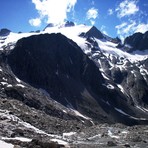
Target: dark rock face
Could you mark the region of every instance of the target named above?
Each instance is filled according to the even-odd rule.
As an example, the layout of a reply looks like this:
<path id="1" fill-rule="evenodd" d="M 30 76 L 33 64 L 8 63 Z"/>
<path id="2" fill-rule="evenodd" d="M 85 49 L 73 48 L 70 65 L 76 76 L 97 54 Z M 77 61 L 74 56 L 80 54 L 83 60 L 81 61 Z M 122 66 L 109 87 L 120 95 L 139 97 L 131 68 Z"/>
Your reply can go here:
<path id="1" fill-rule="evenodd" d="M 104 80 L 101 74 L 98 69 L 95 65 L 81 50 L 73 41 L 68 39 L 64 36 L 60 34 L 53 34 L 49 35 L 45 33 L 44 35 L 34 36 L 27 38 L 22 39 L 18 41 L 17 45 L 8 57 L 8 61 L 11 67 L 14 72 L 19 78 L 32 85 L 38 88 L 42 88 L 49 92 L 49 93 L 52 98 L 65 105 L 71 105 L 76 108 L 81 108 L 81 104 L 96 104 L 94 99 L 93 94 L 102 94 L 104 90 L 104 86 L 101 86 Z M 95 113 L 90 107 L 89 109 Z"/>
<path id="2" fill-rule="evenodd" d="M 136 33 L 130 36 L 125 39 L 124 44 L 125 46 L 127 44 L 131 46 L 131 48 L 126 51 L 131 52 L 135 50 L 143 50 L 141 51 L 148 49 L 148 31 L 143 34 L 141 33 Z"/>
<path id="3" fill-rule="evenodd" d="M 88 32 L 80 34 L 81 37 L 85 37 L 85 38 L 89 37 L 93 37 L 94 39 L 94 37 L 98 39 L 103 39 L 104 37 L 102 33 L 94 26 L 88 31 Z"/>
<path id="4" fill-rule="evenodd" d="M 86 57 L 78 46 L 73 42 L 60 34 L 54 34 L 50 35 L 46 34 L 45 35 L 35 36 L 21 40 L 17 43 L 16 47 L 9 56 L 8 60 L 14 72 L 23 80 L 37 87 L 45 89 L 53 93 L 52 97 L 57 99 L 61 94 L 64 102 L 64 97 L 68 96 L 63 96 L 62 90 L 66 91 L 67 87 L 73 87 L 69 84 L 77 85 L 72 81 L 77 81 L 80 87 L 77 89 L 83 91 L 83 85 L 87 85 L 90 86 L 95 87 L 95 82 L 94 77 L 98 78 L 98 85 L 102 85 L 103 79 L 101 75 L 95 66 L 92 61 L 91 61 Z M 67 92 L 69 95 L 72 94 L 74 95 L 76 92 L 73 94 L 73 92 Z M 66 84 L 63 85 L 64 81 Z"/>
<path id="5" fill-rule="evenodd" d="M 82 51 L 73 41 L 60 34 L 45 34 L 43 35 L 33 36 L 19 40 L 14 49 L 8 56 L 8 62 L 12 69 L 15 74 L 22 80 L 28 83 L 37 88 L 41 88 L 46 90 L 50 95 L 53 99 L 65 105 L 72 106 L 77 109 L 81 112 L 90 117 L 100 122 L 104 121 L 107 122 L 114 122 L 114 118 L 121 122 L 125 122 L 124 118 L 127 116 L 120 118 L 119 114 L 114 110 L 114 106 L 119 107 L 125 108 L 129 108 L 126 102 L 126 98 L 121 94 L 120 94 L 118 89 L 108 89 L 107 85 L 98 68 Z M 107 100 L 111 105 L 111 106 L 106 105 Z M 129 111 L 132 115 L 132 111 L 130 108 Z M 117 114 L 115 115 L 112 118 L 112 114 Z"/>
<path id="6" fill-rule="evenodd" d="M 1 29 L 0 32 L 0 36 L 5 36 L 9 35 L 9 34 L 11 31 L 5 28 L 3 29 Z"/>
<path id="7" fill-rule="evenodd" d="M 71 40 L 60 34 L 43 34 L 21 39 L 17 42 L 16 46 L 8 56 L 8 62 L 11 67 L 12 71 L 22 80 L 26 82 L 39 89 L 40 88 L 45 89 L 50 95 L 50 97 L 66 106 L 71 106 L 73 107 L 82 113 L 100 122 L 108 122 L 113 123 L 117 121 L 132 125 L 138 123 L 138 122 L 126 115 L 122 115 L 114 108 L 119 108 L 124 111 L 126 111 L 130 115 L 135 115 L 135 112 L 129 103 L 128 97 L 123 95 L 116 87 L 113 81 L 106 82 L 98 68 L 93 61 L 88 58 L 77 45 Z M 121 71 L 116 69 L 110 73 L 118 84 L 124 78 L 120 79 Z M 104 61 L 103 67 L 109 66 L 109 63 Z"/>

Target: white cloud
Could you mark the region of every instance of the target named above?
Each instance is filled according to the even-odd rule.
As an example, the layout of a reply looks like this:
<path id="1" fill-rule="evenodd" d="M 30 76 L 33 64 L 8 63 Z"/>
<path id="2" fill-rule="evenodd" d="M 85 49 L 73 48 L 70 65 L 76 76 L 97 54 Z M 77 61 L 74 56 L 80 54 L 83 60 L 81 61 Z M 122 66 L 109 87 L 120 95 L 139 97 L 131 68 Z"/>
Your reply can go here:
<path id="1" fill-rule="evenodd" d="M 90 20 L 91 25 L 93 26 L 95 23 L 95 21 L 94 20 Z"/>
<path id="2" fill-rule="evenodd" d="M 33 24 L 34 21 L 38 19 L 38 20 L 42 21 L 43 20 L 45 21 L 46 19 L 46 23 L 50 23 L 59 24 L 63 22 L 67 19 L 67 13 L 72 12 L 70 11 L 74 11 L 74 7 L 77 2 L 77 0 L 32 0 L 33 5 L 34 4 L 37 11 L 39 15 L 40 16 L 36 19 L 32 19 L 28 21 L 33 23 L 31 24 Z"/>
<path id="3" fill-rule="evenodd" d="M 121 23 L 123 24 L 118 25 L 114 28 L 119 29 L 120 29 L 126 26 L 128 24 L 125 22 Z"/>
<path id="4" fill-rule="evenodd" d="M 123 22 L 122 24 L 116 26 L 115 28 L 117 29 L 117 33 L 121 39 L 123 39 L 128 36 L 133 34 L 134 33 L 138 32 L 145 33 L 147 30 L 148 32 L 148 24 L 142 23 L 137 23 L 137 22 L 133 20 L 129 20 L 128 24 L 127 22 Z"/>
<path id="5" fill-rule="evenodd" d="M 139 32 L 144 33 L 147 31 L 148 31 L 148 24 L 141 23 L 140 25 L 139 23 L 137 27 L 136 25 L 135 32 Z"/>
<path id="6" fill-rule="evenodd" d="M 107 31 L 105 30 L 106 28 L 106 26 L 102 25 L 101 28 L 101 32 L 102 32 L 106 35 L 108 35 Z"/>
<path id="7" fill-rule="evenodd" d="M 112 15 L 114 13 L 113 10 L 114 9 L 108 9 L 108 15 Z"/>
<path id="8" fill-rule="evenodd" d="M 31 26 L 39 27 L 41 25 L 41 21 L 40 18 L 35 18 L 37 19 L 30 19 L 29 22 Z"/>
<path id="9" fill-rule="evenodd" d="M 108 31 L 103 30 L 103 32 L 102 30 L 103 34 L 107 35 L 108 36 L 110 35 L 106 32 Z"/>
<path id="10" fill-rule="evenodd" d="M 133 33 L 134 33 L 134 28 L 135 22 L 131 23 L 124 22 L 119 25 L 115 26 L 116 30 L 117 28 L 117 33 L 121 39 L 122 40 L 126 37 Z"/>
<path id="11" fill-rule="evenodd" d="M 94 8 L 90 8 L 87 12 L 86 16 L 88 20 L 91 19 L 96 19 L 98 16 L 98 9 L 96 9 L 93 7 Z"/>
<path id="12" fill-rule="evenodd" d="M 121 18 L 127 16 L 133 15 L 137 13 L 139 11 L 139 7 L 137 6 L 137 2 L 139 1 L 136 0 L 124 0 L 124 1 L 120 3 L 118 7 L 116 8 L 117 14 L 118 17 Z"/>

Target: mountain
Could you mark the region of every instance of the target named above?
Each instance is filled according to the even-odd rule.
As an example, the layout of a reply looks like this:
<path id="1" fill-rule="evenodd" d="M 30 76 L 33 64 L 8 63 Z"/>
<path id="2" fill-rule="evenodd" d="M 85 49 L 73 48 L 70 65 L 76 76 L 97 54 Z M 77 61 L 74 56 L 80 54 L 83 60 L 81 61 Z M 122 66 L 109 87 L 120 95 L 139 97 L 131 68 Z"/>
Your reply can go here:
<path id="1" fill-rule="evenodd" d="M 51 23 L 50 23 L 42 30 L 44 31 L 48 28 L 57 26 L 57 27 L 61 28 L 62 27 L 70 27 L 75 26 L 74 22 L 71 21 L 67 21 L 62 24 L 58 25 Z"/>
<path id="2" fill-rule="evenodd" d="M 70 27 L 75 26 L 74 22 L 70 21 L 66 21 L 64 27 Z"/>
<path id="3" fill-rule="evenodd" d="M 0 30 L 0 36 L 5 36 L 9 35 L 11 31 L 5 28 L 4 28 Z"/>
<path id="4" fill-rule="evenodd" d="M 54 24 L 53 23 L 49 23 L 43 30 L 43 31 L 47 29 L 46 28 L 54 27 Z"/>
<path id="5" fill-rule="evenodd" d="M 130 52 L 134 51 L 135 50 L 139 50 L 143 51 L 147 49 L 148 49 L 148 31 L 143 34 L 141 33 L 136 33 L 126 38 L 125 37 L 124 45 L 129 45 L 130 48 L 127 48 L 127 51 Z"/>
<path id="6" fill-rule="evenodd" d="M 91 37 L 99 39 L 103 39 L 104 37 L 102 33 L 94 26 L 93 26 L 90 30 L 85 33 L 81 33 L 80 36 L 83 37 L 87 37 L 85 38 L 89 37 L 90 38 Z"/>
<path id="7" fill-rule="evenodd" d="M 98 30 L 95 26 L 77 25 L 71 25 L 69 26 L 48 26 L 45 30 L 40 32 L 24 33 L 19 34 L 10 32 L 0 44 L 0 112 L 2 124 L 2 130 L 0 130 L 0 140 L 4 140 L 13 144 L 28 147 L 30 145 L 33 147 L 38 146 L 42 147 L 50 142 L 55 145 L 52 141 L 58 141 L 59 147 L 64 145 L 73 147 L 82 146 L 86 147 L 91 145 L 95 148 L 95 144 L 101 146 L 99 140 L 103 142 L 103 147 L 112 145 L 123 146 L 128 143 L 131 147 L 133 143 L 142 147 L 146 146 L 147 141 L 146 130 L 148 122 L 148 58 L 147 50 L 142 51 L 135 47 L 132 53 L 126 52 L 122 49 L 116 47 L 120 41 L 118 38 L 114 39 L 106 36 Z M 25 137 L 29 142 L 19 142 Z M 128 138 L 135 136 L 135 139 Z M 137 142 L 141 137 L 141 142 Z M 137 130 L 139 131 L 136 136 Z M 17 137 L 19 140 L 16 142 Z"/>

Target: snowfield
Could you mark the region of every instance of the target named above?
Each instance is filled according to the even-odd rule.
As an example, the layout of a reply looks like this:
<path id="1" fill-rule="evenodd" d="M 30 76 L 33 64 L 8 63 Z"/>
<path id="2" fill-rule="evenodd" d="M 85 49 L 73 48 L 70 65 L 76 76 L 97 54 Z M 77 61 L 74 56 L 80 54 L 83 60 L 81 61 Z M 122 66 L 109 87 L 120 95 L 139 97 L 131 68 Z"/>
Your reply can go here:
<path id="1" fill-rule="evenodd" d="M 1 140 L 0 141 L 0 148 L 14 148 L 14 145 L 7 143 Z"/>
<path id="2" fill-rule="evenodd" d="M 81 48 L 86 54 L 90 51 L 88 47 L 87 48 L 87 43 L 86 39 L 79 36 L 82 33 L 86 33 L 91 27 L 92 26 L 80 25 L 75 25 L 77 26 L 67 27 L 58 27 L 60 26 L 50 27 L 46 28 L 45 31 L 41 31 L 40 33 L 32 32 L 34 33 L 15 33 L 11 32 L 6 38 L 4 41 L 4 43 L 0 43 L 0 48 L 2 51 L 2 47 L 7 45 L 11 43 L 11 44 L 15 44 L 18 40 L 22 38 L 27 37 L 34 35 L 49 33 L 49 34 L 54 33 L 60 33 L 71 39 L 78 44 Z M 143 51 L 145 52 L 140 51 L 136 51 L 132 53 L 128 53 L 120 49 L 116 48 L 117 44 L 111 42 L 104 39 L 101 40 L 95 39 L 97 42 L 102 52 L 107 55 L 114 55 L 118 57 L 123 57 L 131 61 L 131 62 L 140 61 L 145 59 L 148 58 L 148 50 Z"/>

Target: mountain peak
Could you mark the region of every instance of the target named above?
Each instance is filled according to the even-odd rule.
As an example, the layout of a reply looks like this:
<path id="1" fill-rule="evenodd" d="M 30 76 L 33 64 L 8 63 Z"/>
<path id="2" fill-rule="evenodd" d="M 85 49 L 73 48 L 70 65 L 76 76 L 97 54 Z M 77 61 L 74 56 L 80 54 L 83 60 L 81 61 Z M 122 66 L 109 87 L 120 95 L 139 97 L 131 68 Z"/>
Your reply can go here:
<path id="1" fill-rule="evenodd" d="M 44 32 L 46 29 L 47 28 L 54 27 L 54 24 L 53 23 L 49 23 L 43 30 Z"/>
<path id="2" fill-rule="evenodd" d="M 64 27 L 70 27 L 75 26 L 74 22 L 70 21 L 66 21 L 64 25 Z"/>
<path id="3" fill-rule="evenodd" d="M 104 37 L 102 33 L 101 34 L 101 30 L 100 32 L 95 26 L 92 26 L 92 27 L 88 32 L 80 34 L 80 36 L 87 37 L 94 37 L 98 39 L 103 39 Z"/>
<path id="4" fill-rule="evenodd" d="M 54 26 L 63 27 L 70 27 L 75 26 L 75 23 L 71 21 L 67 21 L 60 24 L 56 24 L 50 23 L 43 29 L 44 32 L 47 28 L 56 27 Z"/>
<path id="5" fill-rule="evenodd" d="M 9 35 L 11 31 L 9 30 L 10 29 L 4 28 L 0 30 L 0 36 L 5 36 Z"/>

